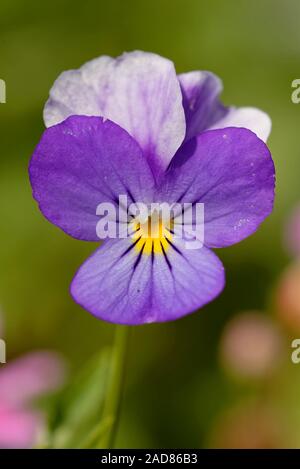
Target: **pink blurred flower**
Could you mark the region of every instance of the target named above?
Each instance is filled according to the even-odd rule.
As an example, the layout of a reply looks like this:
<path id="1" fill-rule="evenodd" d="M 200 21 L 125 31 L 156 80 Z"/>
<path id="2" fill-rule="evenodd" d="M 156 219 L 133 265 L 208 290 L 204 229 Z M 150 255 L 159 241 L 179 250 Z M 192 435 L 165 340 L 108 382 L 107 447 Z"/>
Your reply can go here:
<path id="1" fill-rule="evenodd" d="M 54 390 L 62 384 L 63 372 L 61 361 L 57 355 L 52 352 L 46 351 L 39 351 L 30 353 L 10 363 L 0 371 L 0 403 L 4 401 L 14 406 L 27 403 L 34 398 L 40 395 Z"/>
<path id="2" fill-rule="evenodd" d="M 284 239 L 285 245 L 288 250 L 292 255 L 296 256 L 300 256 L 300 204 L 294 208 L 287 222 L 284 235 Z"/>
<path id="3" fill-rule="evenodd" d="M 30 353 L 11 362 L 5 365 L 0 365 L 0 447 L 5 448 L 29 448 L 35 445 L 45 426 L 45 422 L 43 414 L 35 410 L 32 406 L 32 400 L 44 394 L 55 390 L 62 385 L 64 377 L 64 369 L 62 359 L 54 353 L 49 351 L 39 351 Z"/>
<path id="4" fill-rule="evenodd" d="M 0 339 L 2 338 L 4 334 L 4 330 L 3 321 L 1 317 L 1 314 L 0 316 Z"/>
<path id="5" fill-rule="evenodd" d="M 234 374 L 240 377 L 253 378 L 258 378 L 269 374 L 277 365 L 281 357 L 282 343 L 282 339 L 278 330 L 271 320 L 259 313 L 253 312 L 245 312 L 235 317 L 226 325 L 221 339 L 220 348 L 220 352 L 221 360 L 227 369 Z"/>

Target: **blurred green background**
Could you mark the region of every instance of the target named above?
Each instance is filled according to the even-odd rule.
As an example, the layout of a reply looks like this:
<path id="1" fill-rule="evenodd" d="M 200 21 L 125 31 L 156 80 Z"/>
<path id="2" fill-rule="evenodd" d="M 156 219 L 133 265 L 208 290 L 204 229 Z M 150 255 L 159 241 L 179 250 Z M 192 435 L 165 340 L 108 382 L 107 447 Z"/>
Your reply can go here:
<path id="1" fill-rule="evenodd" d="M 194 70 L 211 70 L 221 77 L 224 83 L 223 101 L 227 104 L 256 106 L 265 110 L 272 118 L 273 128 L 269 143 L 277 170 L 277 197 L 273 214 L 252 237 L 235 246 L 218 252 L 225 265 L 227 277 L 226 290 L 216 301 L 192 315 L 173 323 L 137 327 L 132 330 L 126 377 L 126 385 L 116 445 L 123 447 L 200 447 L 222 446 L 222 436 L 215 436 L 218 420 L 233 407 L 246 407 L 244 421 L 247 427 L 247 406 L 252 405 L 265 409 L 267 404 L 277 425 L 286 429 L 284 437 L 268 435 L 266 446 L 300 446 L 299 414 L 297 397 L 300 391 L 300 368 L 290 362 L 290 341 L 297 335 L 284 329 L 283 364 L 273 377 L 245 380 L 233 378 L 222 365 L 220 358 L 220 338 L 229 319 L 244 310 L 259 310 L 279 321 L 272 308 L 272 292 L 283 269 L 290 261 L 282 242 L 283 227 L 292 207 L 300 200 L 299 176 L 300 168 L 299 124 L 300 106 L 291 102 L 291 80 L 300 77 L 300 2 L 296 0 L 235 0 L 207 2 L 198 0 L 105 1 L 97 0 L 56 0 L 40 2 L 29 0 L 0 0 L 0 77 L 7 83 L 7 104 L 0 104 L 0 205 L 1 209 L 0 254 L 0 306 L 5 319 L 8 360 L 30 349 L 49 348 L 60 351 L 70 363 L 73 375 L 83 368 L 94 353 L 113 341 L 114 326 L 97 320 L 74 303 L 67 291 L 74 272 L 96 245 L 73 240 L 44 219 L 32 198 L 27 171 L 29 158 L 43 131 L 42 110 L 52 83 L 61 71 L 78 67 L 88 60 L 103 54 L 115 56 L 136 49 L 156 52 L 173 60 L 178 72 Z"/>

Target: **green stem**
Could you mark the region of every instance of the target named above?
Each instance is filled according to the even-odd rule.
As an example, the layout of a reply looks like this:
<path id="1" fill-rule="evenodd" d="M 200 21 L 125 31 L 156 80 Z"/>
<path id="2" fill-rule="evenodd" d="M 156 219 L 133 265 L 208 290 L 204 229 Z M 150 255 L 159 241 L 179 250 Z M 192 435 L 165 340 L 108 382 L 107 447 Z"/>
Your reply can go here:
<path id="1" fill-rule="evenodd" d="M 96 445 L 97 448 L 102 448 L 113 449 L 119 418 L 120 408 L 124 385 L 125 371 L 127 359 L 128 340 L 130 327 L 118 325 L 115 332 L 115 340 L 112 355 L 112 359 L 110 369 L 110 374 L 108 380 L 108 384 L 102 417 L 102 423 L 105 427 L 107 423 L 107 430 L 104 435 L 100 435 Z"/>

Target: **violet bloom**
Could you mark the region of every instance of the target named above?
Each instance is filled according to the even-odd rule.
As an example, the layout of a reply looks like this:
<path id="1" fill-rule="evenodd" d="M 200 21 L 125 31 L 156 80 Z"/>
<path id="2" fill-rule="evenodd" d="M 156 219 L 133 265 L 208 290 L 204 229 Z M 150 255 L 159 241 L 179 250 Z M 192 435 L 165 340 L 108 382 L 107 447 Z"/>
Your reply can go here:
<path id="1" fill-rule="evenodd" d="M 48 392 L 56 390 L 63 383 L 64 371 L 62 361 L 57 355 L 51 352 L 39 351 L 30 353 L 4 365 L 0 365 L 0 448 L 30 448 L 37 443 L 45 428 L 45 423 L 43 414 L 32 407 L 32 400 Z"/>
<path id="2" fill-rule="evenodd" d="M 80 240 L 97 241 L 96 227 L 99 220 L 95 210 L 102 201 L 117 205 L 119 194 L 125 194 L 131 202 L 142 202 L 148 206 L 153 202 L 205 204 L 204 247 L 196 250 L 187 249 L 183 238 L 179 239 L 158 220 L 159 240 L 145 234 L 137 219 L 135 228 L 142 234 L 120 239 L 106 239 L 102 245 L 79 269 L 71 285 L 71 292 L 74 300 L 96 316 L 107 321 L 124 324 L 136 324 L 174 320 L 192 312 L 215 298 L 224 288 L 224 269 L 221 262 L 211 249 L 229 246 L 251 235 L 272 210 L 274 194 L 274 167 L 269 150 L 262 140 L 266 140 L 270 131 L 270 120 L 266 114 L 254 108 L 226 108 L 220 103 L 221 81 L 210 72 L 193 72 L 177 76 L 172 62 L 154 54 L 133 51 L 116 59 L 104 56 L 87 63 L 81 69 L 65 72 L 55 82 L 44 112 L 47 129 L 35 151 L 30 164 L 30 177 L 34 195 L 44 216 L 68 234 Z"/>

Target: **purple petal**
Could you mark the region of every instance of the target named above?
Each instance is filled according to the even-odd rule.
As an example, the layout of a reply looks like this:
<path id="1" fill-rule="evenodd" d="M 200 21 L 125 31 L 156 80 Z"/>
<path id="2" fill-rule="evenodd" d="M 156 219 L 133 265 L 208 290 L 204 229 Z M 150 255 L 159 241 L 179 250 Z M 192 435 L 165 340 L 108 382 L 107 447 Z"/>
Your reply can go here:
<path id="1" fill-rule="evenodd" d="M 224 284 L 224 270 L 222 264 L 215 254 L 206 248 L 195 250 L 187 250 L 181 240 L 173 240 L 162 252 L 153 254 L 143 252 L 142 243 L 138 250 L 132 239 L 122 240 L 110 240 L 105 242 L 79 269 L 71 285 L 71 293 L 75 301 L 97 317 L 110 322 L 130 325 L 174 320 L 192 312 L 215 298 L 222 291 Z"/>
<path id="2" fill-rule="evenodd" d="M 28 354 L 9 363 L 0 370 L 0 402 L 10 406 L 19 406 L 40 395 L 55 390 L 62 385 L 65 373 L 64 369 L 64 365 L 60 357 L 51 352 L 41 351 Z"/>
<path id="3" fill-rule="evenodd" d="M 202 131 L 210 129 L 220 129 L 228 127 L 239 127 L 246 128 L 253 131 L 260 138 L 266 142 L 271 130 L 271 121 L 268 115 L 264 112 L 258 109 L 250 107 L 235 108 L 233 107 L 226 107 L 220 102 L 219 97 L 223 88 L 221 80 L 215 75 L 209 72 L 203 71 L 198 71 L 178 75 L 183 95 L 183 102 L 186 118 L 186 141 L 200 134 Z"/>
<path id="4" fill-rule="evenodd" d="M 182 104 L 182 96 L 173 63 L 155 54 L 136 51 L 124 54 L 116 59 L 104 56 L 87 63 L 78 70 L 73 70 L 62 73 L 55 82 L 50 92 L 50 97 L 45 107 L 44 118 L 47 126 L 51 126 L 60 122 L 73 114 L 104 116 L 118 124 L 127 131 L 139 144 L 154 170 L 164 170 L 182 142 L 185 134 L 185 119 Z"/>
<path id="5" fill-rule="evenodd" d="M 75 238 L 93 241 L 100 241 L 95 230 L 100 217 L 96 215 L 97 206 L 103 202 L 111 202 L 115 204 L 120 194 L 127 195 L 130 203 L 134 200 L 146 202 L 151 199 L 154 182 L 153 175 L 137 143 L 131 138 L 127 132 L 112 122 L 98 117 L 72 116 L 62 123 L 47 129 L 44 133 L 41 140 L 34 153 L 30 165 L 30 178 L 33 190 L 33 195 L 39 204 L 40 209 L 47 219 Z"/>
<path id="6" fill-rule="evenodd" d="M 204 244 L 209 247 L 224 247 L 238 242 L 255 232 L 260 223 L 271 213 L 273 206 L 275 178 L 275 169 L 270 153 L 266 145 L 252 132 L 246 129 L 228 128 L 222 130 L 217 130 L 202 132 L 197 138 L 186 143 L 173 160 L 171 167 L 163 180 L 159 196 L 161 200 L 170 202 L 193 203 L 204 203 L 205 223 Z"/>
<path id="7" fill-rule="evenodd" d="M 217 76 L 210 72 L 204 71 L 197 71 L 178 75 L 178 78 L 181 86 L 183 97 L 183 103 L 186 120 L 186 141 L 194 137 L 211 126 L 227 114 L 227 109 L 219 102 L 219 96 L 223 88 L 221 80 Z"/>

